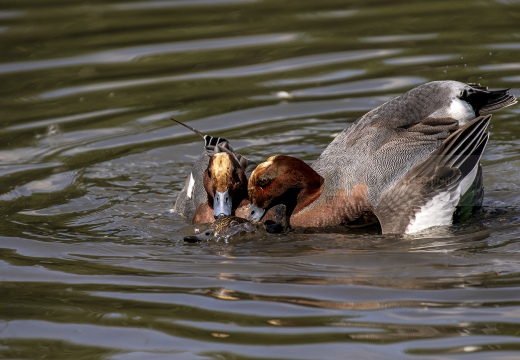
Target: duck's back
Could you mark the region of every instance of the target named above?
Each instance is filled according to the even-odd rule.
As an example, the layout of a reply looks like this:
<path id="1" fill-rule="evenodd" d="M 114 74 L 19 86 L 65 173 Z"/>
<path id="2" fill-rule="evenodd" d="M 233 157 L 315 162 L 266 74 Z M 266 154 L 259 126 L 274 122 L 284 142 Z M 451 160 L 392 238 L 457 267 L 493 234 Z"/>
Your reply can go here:
<path id="1" fill-rule="evenodd" d="M 360 118 L 336 137 L 312 165 L 315 170 L 327 180 L 326 190 L 332 194 L 343 187 L 348 194 L 354 185 L 361 183 L 367 185 L 370 204 L 376 205 L 382 192 L 404 176 L 409 169 L 430 154 L 454 131 L 459 128 L 459 121 L 446 115 L 446 108 L 450 108 L 450 88 L 439 84 L 451 82 L 431 82 L 418 87 L 374 109 Z"/>

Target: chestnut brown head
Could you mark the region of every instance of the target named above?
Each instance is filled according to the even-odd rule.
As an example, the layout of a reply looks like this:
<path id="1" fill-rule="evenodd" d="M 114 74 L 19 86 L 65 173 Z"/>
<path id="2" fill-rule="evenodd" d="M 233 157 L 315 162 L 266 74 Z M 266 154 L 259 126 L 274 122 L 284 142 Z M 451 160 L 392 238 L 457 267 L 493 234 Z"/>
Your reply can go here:
<path id="1" fill-rule="evenodd" d="M 288 216 L 313 194 L 320 189 L 323 183 L 323 178 L 304 162 L 296 158 L 282 155 L 277 155 L 269 158 L 258 166 L 251 175 L 248 184 L 248 192 L 251 203 L 250 220 L 260 221 L 265 211 L 276 205 L 283 204 L 286 206 Z"/>
<path id="2" fill-rule="evenodd" d="M 238 206 L 247 196 L 247 178 L 237 159 L 231 153 L 221 152 L 211 156 L 208 166 L 204 174 L 204 186 L 208 195 L 208 204 L 213 208 L 215 218 L 224 215 L 232 215 Z"/>

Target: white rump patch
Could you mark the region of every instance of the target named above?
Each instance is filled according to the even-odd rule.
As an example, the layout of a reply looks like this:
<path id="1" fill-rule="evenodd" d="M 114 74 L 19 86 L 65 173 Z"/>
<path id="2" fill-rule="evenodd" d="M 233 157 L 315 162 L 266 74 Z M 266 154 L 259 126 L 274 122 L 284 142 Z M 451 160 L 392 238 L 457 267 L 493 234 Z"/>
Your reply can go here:
<path id="1" fill-rule="evenodd" d="M 454 211 L 460 197 L 460 187 L 459 187 L 452 193 L 447 191 L 439 194 L 434 197 L 419 209 L 415 216 L 406 229 L 405 233 L 410 234 L 415 233 L 434 226 L 440 226 L 451 225 Z"/>
<path id="2" fill-rule="evenodd" d="M 439 118 L 450 117 L 458 121 L 460 125 L 464 125 L 469 121 L 475 118 L 476 115 L 473 109 L 469 103 L 460 99 L 456 98 L 451 101 L 449 106 L 440 107 L 437 111 L 433 112 L 429 117 L 434 118 Z"/>
<path id="3" fill-rule="evenodd" d="M 187 191 L 187 197 L 190 198 L 192 197 L 194 187 L 195 183 L 195 181 L 191 172 L 190 174 L 190 178 Z"/>
<path id="4" fill-rule="evenodd" d="M 464 124 L 475 117 L 475 113 L 473 109 L 469 103 L 463 100 L 458 99 L 454 99 L 451 103 L 448 111 L 448 115 L 453 118 L 459 121 L 460 125 Z"/>

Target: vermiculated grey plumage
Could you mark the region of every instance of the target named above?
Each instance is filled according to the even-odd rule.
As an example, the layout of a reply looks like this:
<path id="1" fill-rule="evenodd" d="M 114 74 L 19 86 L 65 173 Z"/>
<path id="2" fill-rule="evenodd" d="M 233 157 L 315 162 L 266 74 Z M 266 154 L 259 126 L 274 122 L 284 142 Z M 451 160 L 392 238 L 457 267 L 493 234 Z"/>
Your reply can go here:
<path id="1" fill-rule="evenodd" d="M 382 193 L 380 204 L 375 210 L 376 214 L 381 222 L 384 233 L 404 233 L 408 226 L 414 219 L 420 208 L 441 192 L 454 193 L 456 188 L 460 186 L 461 182 L 476 168 L 489 137 L 486 129 L 492 115 L 487 115 L 475 119 L 454 133 L 430 156 L 410 169 L 405 176 L 390 189 Z M 454 204 L 458 204 L 458 199 L 455 200 Z"/>
<path id="2" fill-rule="evenodd" d="M 517 99 L 506 90 L 491 91 L 477 84 L 466 84 L 454 81 L 435 81 L 419 86 L 365 114 L 336 137 L 312 165 L 313 169 L 326 179 L 324 192 L 324 196 L 333 196 L 343 188 L 348 195 L 355 184 L 365 184 L 368 189 L 369 202 L 375 209 L 379 205 L 383 193 L 392 188 L 408 173 L 413 166 L 420 163 L 438 149 L 449 136 L 470 121 L 478 117 L 480 111 L 487 112 L 515 104 Z M 438 176 L 454 176 L 451 172 Z M 481 177 L 481 171 L 476 175 Z"/>

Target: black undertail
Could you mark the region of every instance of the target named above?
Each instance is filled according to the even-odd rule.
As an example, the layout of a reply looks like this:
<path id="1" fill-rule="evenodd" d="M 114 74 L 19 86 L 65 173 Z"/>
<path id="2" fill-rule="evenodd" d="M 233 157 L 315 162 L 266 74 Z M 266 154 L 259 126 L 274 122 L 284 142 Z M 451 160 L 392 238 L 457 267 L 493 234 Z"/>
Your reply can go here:
<path id="1" fill-rule="evenodd" d="M 516 97 L 510 93 L 508 89 L 489 91 L 487 87 L 483 87 L 477 84 L 469 84 L 473 88 L 464 92 L 460 99 L 467 101 L 473 108 L 477 116 L 479 116 L 480 112 L 489 112 L 500 109 L 515 104 L 517 101 Z"/>

